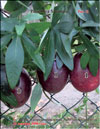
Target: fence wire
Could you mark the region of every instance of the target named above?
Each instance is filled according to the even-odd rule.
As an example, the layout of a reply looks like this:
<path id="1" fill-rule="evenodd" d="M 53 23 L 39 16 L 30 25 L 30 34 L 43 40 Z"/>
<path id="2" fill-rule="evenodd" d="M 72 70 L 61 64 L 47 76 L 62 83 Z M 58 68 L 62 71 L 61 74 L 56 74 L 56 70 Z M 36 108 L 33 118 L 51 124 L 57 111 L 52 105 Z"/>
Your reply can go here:
<path id="1" fill-rule="evenodd" d="M 31 110 L 31 109 L 30 105 L 26 104 L 25 104 L 28 108 L 27 112 L 25 114 L 18 122 L 22 122 L 24 119 L 25 119 L 25 120 L 25 122 L 29 123 L 30 122 L 34 119 L 35 120 L 36 120 L 35 117 L 38 117 L 39 120 L 46 123 L 47 126 L 48 124 L 48 128 L 53 129 L 55 129 L 58 123 L 62 121 L 62 123 L 64 119 L 65 120 L 67 119 L 65 118 L 68 114 L 78 122 L 79 122 L 77 129 L 86 128 L 86 121 L 90 120 L 96 113 L 100 112 L 100 106 L 99 106 L 89 98 L 87 97 L 85 93 L 83 93 L 81 98 L 70 107 L 68 108 L 61 102 L 56 99 L 55 96 L 55 95 L 50 94 L 50 99 L 48 99 L 48 100 L 41 108 L 36 111 L 34 111 L 34 113 L 32 117 L 31 118 L 28 114 Z M 38 113 L 43 111 L 42 110 L 52 101 L 64 108 L 65 111 L 61 118 L 55 120 L 57 121 L 53 122 L 45 118 Z M 87 102 L 89 102 L 94 106 L 96 110 L 88 117 L 87 116 L 85 120 L 81 120 L 75 115 L 70 111 L 75 108 L 84 98 L 87 98 Z M 10 110 L 11 110 L 10 108 L 8 109 L 2 113 L 0 113 L 0 119 L 4 118 L 13 123 L 13 120 L 12 120 L 7 117 L 6 116 L 5 114 Z M 15 125 L 14 128 L 16 128 L 20 129 L 28 126 L 26 125 Z M 27 120 L 26 117 L 27 114 L 27 118 Z M 38 126 L 37 127 L 38 129 Z"/>

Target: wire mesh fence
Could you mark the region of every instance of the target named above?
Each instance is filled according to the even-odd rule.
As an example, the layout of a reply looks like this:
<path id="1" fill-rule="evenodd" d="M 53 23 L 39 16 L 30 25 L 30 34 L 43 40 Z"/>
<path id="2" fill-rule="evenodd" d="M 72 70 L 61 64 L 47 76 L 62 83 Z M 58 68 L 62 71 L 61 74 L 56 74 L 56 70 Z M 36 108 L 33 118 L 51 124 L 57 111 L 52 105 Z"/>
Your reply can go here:
<path id="1" fill-rule="evenodd" d="M 61 122 L 63 123 L 63 121 L 67 122 L 66 116 L 69 114 L 71 119 L 74 119 L 75 123 L 78 123 L 77 128 L 78 129 L 83 128 L 87 128 L 88 124 L 87 126 L 87 122 L 89 119 L 90 121 L 92 117 L 95 116 L 96 113 L 100 113 L 100 106 L 99 106 L 89 98 L 86 94 L 87 93 L 82 93 L 82 94 L 81 98 L 70 107 L 65 106 L 63 103 L 56 99 L 55 95 L 53 94 L 49 94 L 49 98 L 47 102 L 41 107 L 36 111 L 35 110 L 32 116 L 31 114 L 31 118 L 28 114 L 31 110 L 31 109 L 30 105 L 26 104 L 25 105 L 28 109 L 23 116 L 23 117 L 18 120 L 16 124 L 16 121 L 12 120 L 7 117 L 6 117 L 5 113 L 6 115 L 11 109 L 10 108 L 5 111 L 1 113 L 0 114 L 0 119 L 4 118 L 11 122 L 12 122 L 14 128 L 19 128 L 17 129 L 24 128 L 36 127 L 39 128 L 46 128 L 55 129 L 57 125 Z M 50 104 L 50 102 L 54 102 L 55 104 L 59 105 L 64 108 L 64 112 L 59 119 L 58 117 L 57 119 L 57 117 L 54 119 L 48 119 L 41 115 L 39 112 L 43 112 L 42 111 L 46 106 Z M 81 103 L 85 98 L 86 100 L 86 105 L 89 102 L 90 103 L 95 107 L 93 113 L 91 115 L 85 114 L 86 115 L 84 119 L 80 119 L 80 118 L 77 114 L 73 114 L 71 110 L 73 109 Z M 65 127 L 63 128 L 68 128 L 66 127 Z M 82 113 L 81 116 L 83 115 Z M 99 129 L 99 124 L 98 127 Z M 31 126 L 30 124 L 31 122 Z M 87 114 L 87 111 L 86 112 Z"/>

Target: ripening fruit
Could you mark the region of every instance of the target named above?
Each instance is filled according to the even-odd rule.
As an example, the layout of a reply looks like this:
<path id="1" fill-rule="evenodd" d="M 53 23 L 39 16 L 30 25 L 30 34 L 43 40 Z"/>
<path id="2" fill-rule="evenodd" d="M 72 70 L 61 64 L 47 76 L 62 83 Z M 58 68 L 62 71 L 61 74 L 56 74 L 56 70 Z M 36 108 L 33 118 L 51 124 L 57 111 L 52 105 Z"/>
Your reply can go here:
<path id="1" fill-rule="evenodd" d="M 5 71 L 5 66 L 3 65 L 4 66 L 0 66 L 2 67 L 1 72 L 2 77 L 1 81 L 1 85 L 3 90 L 1 91 L 4 91 L 5 95 L 8 95 L 7 92 L 12 92 L 16 98 L 17 102 L 18 103 L 16 107 L 13 106 L 8 104 L 7 102 L 7 106 L 11 107 L 12 108 L 17 108 L 22 106 L 26 103 L 29 98 L 31 91 L 31 80 L 28 73 L 27 72 L 23 67 L 23 69 L 21 73 L 20 78 L 18 83 L 14 89 L 12 89 L 9 87 Z"/>
<path id="2" fill-rule="evenodd" d="M 64 65 L 59 69 L 58 70 L 56 61 L 54 61 L 52 69 L 50 74 L 46 81 L 44 80 L 43 73 L 41 71 L 37 71 L 38 77 L 43 89 L 48 92 L 51 93 L 55 93 L 59 92 L 63 89 L 66 84 L 68 76 L 68 73 L 69 71 L 65 65 Z"/>
<path id="3" fill-rule="evenodd" d="M 86 69 L 82 69 L 80 65 L 80 59 L 82 55 L 83 54 L 76 54 L 74 58 L 74 70 L 70 72 L 70 78 L 73 85 L 76 89 L 82 92 L 89 92 L 94 90 L 99 86 L 100 82 L 100 74 L 99 76 L 100 72 L 100 67 L 99 65 L 98 71 L 96 76 L 93 76 L 90 71 L 87 65 Z"/>

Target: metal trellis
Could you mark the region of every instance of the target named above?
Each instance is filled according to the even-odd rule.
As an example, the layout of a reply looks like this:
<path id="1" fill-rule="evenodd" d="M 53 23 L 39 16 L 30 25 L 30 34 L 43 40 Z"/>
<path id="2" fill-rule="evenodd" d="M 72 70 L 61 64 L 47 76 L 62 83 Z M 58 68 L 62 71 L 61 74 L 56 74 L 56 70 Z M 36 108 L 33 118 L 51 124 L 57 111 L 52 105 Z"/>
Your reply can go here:
<path id="1" fill-rule="evenodd" d="M 68 108 L 61 102 L 56 99 L 54 94 L 50 94 L 50 99 L 48 99 L 48 100 L 41 108 L 36 111 L 34 111 L 34 113 L 32 117 L 26 120 L 27 123 L 31 122 L 34 118 L 35 120 L 36 115 L 41 121 L 43 121 L 48 125 L 50 129 L 55 129 L 55 128 L 60 121 L 65 120 L 67 119 L 65 118 L 67 114 L 69 114 L 75 119 L 79 122 L 79 127 L 77 127 L 78 129 L 82 128 L 86 128 L 85 122 L 90 119 L 98 112 L 100 112 L 100 106 L 99 106 L 95 103 L 89 98 L 87 97 L 85 93 L 83 93 L 81 98 L 70 107 Z M 51 122 L 47 119 L 40 115 L 39 112 L 43 110 L 51 101 L 56 102 L 56 104 L 60 104 L 60 106 L 61 106 L 65 109 L 65 113 L 63 114 L 61 118 L 58 119 L 54 122 L 53 123 Z M 96 111 L 93 112 L 92 115 L 91 115 L 87 118 L 85 120 L 81 120 L 76 117 L 78 116 L 75 116 L 72 112 L 71 114 L 71 109 L 72 109 L 80 103 L 84 98 L 87 98 L 87 102 L 88 101 L 94 105 L 96 110 Z M 8 118 L 7 118 L 5 114 L 10 110 L 11 110 L 10 108 L 8 109 L 2 113 L 0 115 L 1 120 L 3 118 L 7 119 L 7 120 L 12 122 L 13 124 L 13 121 Z M 19 125 L 21 126 L 16 125 L 16 129 L 18 126 L 18 129 L 23 128 L 26 126 L 27 128 L 27 125 Z M 26 104 L 24 104 L 28 107 L 27 114 L 29 113 L 31 108 L 30 105 Z M 24 118 L 25 117 L 22 117 L 22 121 Z M 38 129 L 38 126 L 37 127 Z"/>

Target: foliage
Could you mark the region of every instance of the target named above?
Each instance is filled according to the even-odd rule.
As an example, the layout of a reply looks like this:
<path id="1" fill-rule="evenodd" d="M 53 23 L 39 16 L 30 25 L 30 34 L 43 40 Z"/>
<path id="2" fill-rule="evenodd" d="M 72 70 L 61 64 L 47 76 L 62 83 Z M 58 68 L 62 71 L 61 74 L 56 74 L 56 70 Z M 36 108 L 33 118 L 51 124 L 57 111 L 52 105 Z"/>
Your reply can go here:
<path id="1" fill-rule="evenodd" d="M 35 70 L 40 69 L 43 71 L 45 80 L 47 79 L 51 71 L 54 59 L 57 58 L 57 64 L 59 69 L 64 63 L 72 71 L 74 67 L 73 63 L 73 54 L 72 49 L 76 53 L 78 52 L 84 54 L 81 58 L 81 65 L 84 70 L 88 64 L 89 68 L 93 76 L 96 76 L 98 68 L 99 52 L 98 45 L 99 47 L 99 26 L 100 28 L 99 19 L 99 9 L 98 5 L 99 5 L 98 1 L 92 1 L 94 2 L 86 1 L 30 1 L 18 1 L 20 0 L 12 1 L 8 0 L 5 6 L 4 10 L 2 10 L 3 14 L 1 18 L 1 48 L 0 50 L 2 54 L 1 64 L 5 63 L 6 67 L 8 81 L 11 88 L 15 88 L 16 84 L 17 84 L 23 67 L 25 67 L 29 72 L 32 70 L 37 71 Z M 35 106 L 31 99 L 31 104 L 33 111 L 41 96 L 41 90 L 36 89 L 37 85 L 33 91 L 32 98 L 36 96 Z M 80 14 L 79 10 L 88 11 Z M 4 16 L 5 11 L 9 14 Z M 36 76 L 36 71 L 32 77 Z M 39 98 L 37 98 L 37 94 L 40 94 Z M 76 45 L 75 42 L 77 39 L 78 43 Z M 94 66 L 96 66 L 95 68 L 94 70 Z"/>

